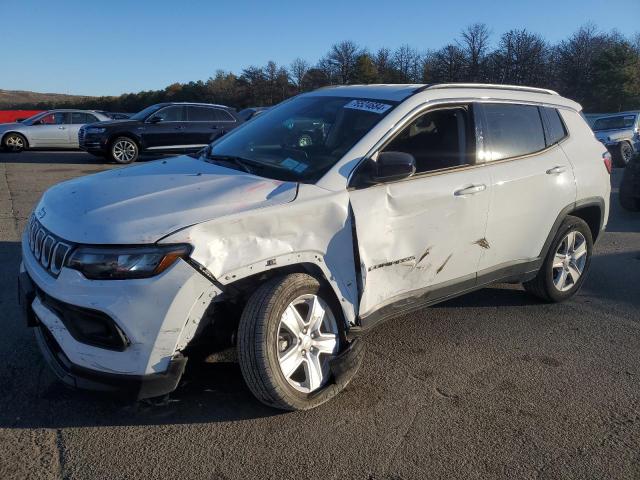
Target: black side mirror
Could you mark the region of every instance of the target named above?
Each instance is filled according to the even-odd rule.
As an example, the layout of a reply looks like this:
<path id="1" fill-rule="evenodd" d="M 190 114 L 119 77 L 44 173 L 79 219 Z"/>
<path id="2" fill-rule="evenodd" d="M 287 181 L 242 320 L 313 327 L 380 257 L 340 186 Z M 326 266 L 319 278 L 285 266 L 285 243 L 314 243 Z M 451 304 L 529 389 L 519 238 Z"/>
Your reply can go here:
<path id="1" fill-rule="evenodd" d="M 149 119 L 149 123 L 156 124 L 154 123 L 158 123 L 162 121 L 163 121 L 163 117 L 162 117 L 158 115 L 154 115 Z"/>
<path id="2" fill-rule="evenodd" d="M 416 170 L 415 158 L 410 153 L 389 151 L 387 152 L 382 152 L 378 154 L 377 161 L 373 163 L 373 168 L 370 178 L 373 183 L 381 183 L 399 180 L 412 176 Z"/>

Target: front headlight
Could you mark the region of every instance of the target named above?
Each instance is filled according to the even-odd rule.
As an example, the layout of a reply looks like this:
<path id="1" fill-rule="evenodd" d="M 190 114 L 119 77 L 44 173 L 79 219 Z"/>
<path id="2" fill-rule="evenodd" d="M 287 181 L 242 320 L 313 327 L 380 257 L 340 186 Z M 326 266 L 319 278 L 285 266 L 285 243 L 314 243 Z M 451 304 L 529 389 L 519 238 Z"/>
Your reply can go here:
<path id="1" fill-rule="evenodd" d="M 80 271 L 86 277 L 90 279 L 103 280 L 131 279 L 152 277 L 166 270 L 179 258 L 187 258 L 191 251 L 191 246 L 183 244 L 176 245 L 137 247 L 78 247 L 68 259 L 66 267 Z"/>
<path id="2" fill-rule="evenodd" d="M 106 128 L 98 127 L 90 127 L 86 129 L 86 133 L 89 134 L 100 134 L 105 132 L 106 130 Z"/>

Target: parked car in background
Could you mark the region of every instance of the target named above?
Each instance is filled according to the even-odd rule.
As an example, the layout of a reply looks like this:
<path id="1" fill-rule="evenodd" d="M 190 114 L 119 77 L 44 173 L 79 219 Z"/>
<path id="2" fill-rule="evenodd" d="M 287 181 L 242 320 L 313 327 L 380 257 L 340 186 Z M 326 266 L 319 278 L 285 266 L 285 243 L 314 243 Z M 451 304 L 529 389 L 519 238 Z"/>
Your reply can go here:
<path id="1" fill-rule="evenodd" d="M 64 382 L 77 387 L 125 390 L 137 398 L 163 395 L 176 389 L 194 345 L 237 349 L 241 372 L 254 396 L 270 406 L 291 410 L 312 408 L 328 400 L 345 387 L 363 361 L 362 334 L 380 322 L 497 282 L 523 282 L 527 291 L 547 302 L 561 302 L 577 294 L 589 269 L 594 246 L 607 224 L 610 192 L 610 156 L 580 115 L 580 105 L 549 90 L 504 85 L 448 84 L 346 86 L 320 89 L 285 101 L 191 156 L 181 156 L 82 177 L 54 186 L 43 194 L 23 233 L 19 289 L 25 316 L 47 361 Z M 143 129 L 163 107 L 155 106 L 138 118 Z"/>
<path id="2" fill-rule="evenodd" d="M 247 121 L 264 112 L 268 110 L 271 107 L 250 107 L 242 110 L 238 112 L 238 116 L 243 122 Z"/>
<path id="3" fill-rule="evenodd" d="M 628 163 L 623 174 L 623 177 L 620 185 L 619 196 L 620 203 L 623 208 L 630 211 L 640 211 L 640 153 L 636 153 Z"/>
<path id="4" fill-rule="evenodd" d="M 103 111 L 97 111 L 107 116 L 111 119 L 115 120 L 126 119 L 130 118 L 133 115 L 130 113 L 115 112 Z"/>
<path id="5" fill-rule="evenodd" d="M 594 120 L 592 128 L 597 139 L 603 143 L 612 154 L 615 166 L 625 167 L 633 155 L 640 150 L 640 116 L 638 111 L 630 111 L 607 115 Z"/>
<path id="6" fill-rule="evenodd" d="M 87 125 L 79 131 L 79 144 L 81 149 L 98 156 L 104 156 L 113 161 L 124 164 L 136 161 L 141 153 L 173 153 L 197 151 L 225 133 L 235 128 L 242 122 L 233 108 L 220 105 L 197 103 L 160 103 L 146 108 L 125 120 L 115 120 Z"/>
<path id="7" fill-rule="evenodd" d="M 28 149 L 49 149 L 75 149 L 79 147 L 78 138 L 78 133 L 82 125 L 106 120 L 110 118 L 96 111 L 65 109 L 56 109 L 37 114 L 20 122 L 4 124 L 0 124 L 0 144 L 5 150 L 16 152 Z"/>
<path id="8" fill-rule="evenodd" d="M 44 110 L 0 110 L 0 124 L 7 123 L 13 123 L 22 121 L 30 117 L 42 112 Z"/>

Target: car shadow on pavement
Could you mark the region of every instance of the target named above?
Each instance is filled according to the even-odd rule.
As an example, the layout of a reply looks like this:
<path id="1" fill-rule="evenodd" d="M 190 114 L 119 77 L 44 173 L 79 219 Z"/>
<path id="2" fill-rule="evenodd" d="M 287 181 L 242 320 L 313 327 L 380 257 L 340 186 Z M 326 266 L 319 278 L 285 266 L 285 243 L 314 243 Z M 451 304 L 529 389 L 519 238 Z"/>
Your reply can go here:
<path id="1" fill-rule="evenodd" d="M 279 415 L 283 412 L 264 406 L 255 399 L 244 383 L 238 364 L 227 360 L 215 362 L 194 361 L 189 363 L 179 388 L 169 396 L 149 401 L 130 403 L 102 393 L 70 390 L 57 380 L 40 355 L 31 331 L 23 322 L 17 300 L 15 280 L 20 260 L 20 246 L 18 242 L 0 242 L 0 257 L 4 270 L 0 278 L 0 314 L 4 331 L 0 343 L 0 428 L 48 428 L 207 423 L 240 421 Z M 640 255 L 636 251 L 594 256 L 590 274 L 580 294 L 566 305 L 560 304 L 552 308 L 573 308 L 576 303 L 598 301 L 602 299 L 628 311 L 636 311 L 640 305 L 640 297 L 635 286 L 640 284 Z M 458 310 L 473 309 L 485 307 L 504 308 L 535 306 L 541 302 L 526 294 L 519 285 L 495 285 L 429 308 Z"/>

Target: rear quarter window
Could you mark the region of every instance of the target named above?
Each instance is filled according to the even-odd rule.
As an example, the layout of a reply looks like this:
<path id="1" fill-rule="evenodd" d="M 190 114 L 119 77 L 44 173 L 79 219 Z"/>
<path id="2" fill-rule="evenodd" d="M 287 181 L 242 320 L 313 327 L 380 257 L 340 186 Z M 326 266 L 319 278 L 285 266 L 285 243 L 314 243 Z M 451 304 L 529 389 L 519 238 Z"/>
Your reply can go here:
<path id="1" fill-rule="evenodd" d="M 549 146 L 557 143 L 564 139 L 567 135 L 567 130 L 557 109 L 548 107 L 543 107 L 542 110 L 546 118 L 546 128 L 547 146 Z"/>
<path id="2" fill-rule="evenodd" d="M 493 161 L 521 156 L 537 152 L 546 148 L 544 130 L 540 113 L 538 107 L 529 105 L 507 104 L 483 104 L 483 109 L 486 125 L 489 151 L 485 153 L 485 160 Z"/>

